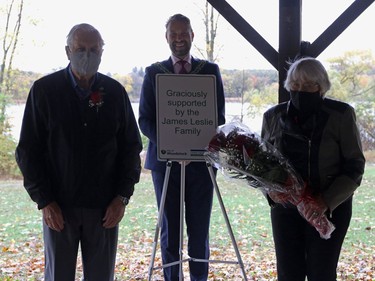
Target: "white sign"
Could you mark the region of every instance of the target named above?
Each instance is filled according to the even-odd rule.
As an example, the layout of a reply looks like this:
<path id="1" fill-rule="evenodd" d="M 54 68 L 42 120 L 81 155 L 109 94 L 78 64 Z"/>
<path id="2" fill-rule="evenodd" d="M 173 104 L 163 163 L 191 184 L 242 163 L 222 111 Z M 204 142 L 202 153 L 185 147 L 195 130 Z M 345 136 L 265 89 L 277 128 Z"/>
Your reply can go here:
<path id="1" fill-rule="evenodd" d="M 178 74 L 157 74 L 156 79 L 157 127 L 158 160 L 191 160 L 204 161 L 203 153 L 209 142 L 216 132 L 217 122 L 216 76 L 212 75 L 200 75 L 188 74 L 184 75 Z"/>

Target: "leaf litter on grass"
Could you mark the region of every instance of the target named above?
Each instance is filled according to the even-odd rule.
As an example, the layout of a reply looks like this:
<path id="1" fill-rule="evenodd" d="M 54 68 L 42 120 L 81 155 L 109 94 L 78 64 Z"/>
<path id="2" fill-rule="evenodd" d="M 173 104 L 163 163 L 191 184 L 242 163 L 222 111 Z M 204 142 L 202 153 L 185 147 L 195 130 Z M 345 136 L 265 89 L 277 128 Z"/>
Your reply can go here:
<path id="1" fill-rule="evenodd" d="M 22 188 L 22 183 L 17 183 L 17 186 L 8 186 L 1 190 L 0 223 L 0 281 L 36 281 L 43 280 L 44 260 L 40 212 L 34 209 L 33 203 L 23 195 L 23 199 L 17 193 L 25 192 Z M 269 216 L 266 203 L 259 199 L 257 191 L 250 190 L 242 187 L 223 187 L 222 192 L 244 265 L 248 281 L 276 281 L 276 268 L 273 244 L 272 233 L 269 229 Z M 127 281 L 147 281 L 157 216 L 154 200 L 152 185 L 143 183 L 141 190 L 135 193 L 134 202 L 145 202 L 143 197 L 148 195 L 147 203 L 130 206 L 120 227 L 119 240 L 116 268 L 116 280 Z M 375 281 L 375 246 L 374 239 L 375 235 L 373 199 L 371 185 L 367 188 L 360 188 L 354 206 L 353 219 L 344 244 L 338 266 L 338 281 Z M 236 256 L 230 241 L 220 209 L 214 209 L 211 239 L 211 260 L 236 260 Z M 238 265 L 217 263 L 211 263 L 209 269 L 209 280 L 218 281 L 222 280 L 231 281 L 243 280 L 241 271 Z M 163 280 L 162 270 L 155 270 L 152 277 L 154 281 Z M 160 249 L 158 248 L 155 260 L 155 266 L 161 265 Z M 77 281 L 82 277 L 82 265 L 79 259 L 77 273 Z M 187 262 L 183 265 L 185 280 L 189 281 L 188 265 Z M 232 192 L 240 192 L 242 196 L 231 198 Z M 18 204 L 21 200 L 26 200 L 23 204 L 21 210 Z"/>

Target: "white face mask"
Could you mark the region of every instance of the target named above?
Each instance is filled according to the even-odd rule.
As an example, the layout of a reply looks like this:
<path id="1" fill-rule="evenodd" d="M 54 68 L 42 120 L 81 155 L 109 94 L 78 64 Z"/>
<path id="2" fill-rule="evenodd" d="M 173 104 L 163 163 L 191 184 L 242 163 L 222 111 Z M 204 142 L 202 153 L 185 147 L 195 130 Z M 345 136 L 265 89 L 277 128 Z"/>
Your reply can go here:
<path id="1" fill-rule="evenodd" d="M 90 77 L 94 75 L 98 70 L 101 60 L 101 54 L 98 54 L 94 52 L 90 52 L 83 51 L 79 52 L 71 52 L 70 60 L 72 68 L 78 75 L 85 77 Z"/>

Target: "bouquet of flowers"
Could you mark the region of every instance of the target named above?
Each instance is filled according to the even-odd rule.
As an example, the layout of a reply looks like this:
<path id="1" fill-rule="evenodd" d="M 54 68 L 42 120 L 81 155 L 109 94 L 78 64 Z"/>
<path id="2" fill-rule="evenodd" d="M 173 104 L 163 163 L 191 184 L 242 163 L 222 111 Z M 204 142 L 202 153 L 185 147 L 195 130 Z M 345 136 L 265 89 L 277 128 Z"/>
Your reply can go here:
<path id="1" fill-rule="evenodd" d="M 316 228 L 322 238 L 328 239 L 335 228 L 333 224 L 328 219 L 325 214 L 311 218 L 307 218 L 304 211 L 307 204 L 315 204 L 315 199 L 308 187 L 303 181 L 285 157 L 274 147 L 269 143 L 261 139 L 259 135 L 253 132 L 247 127 L 241 123 L 237 122 L 232 122 L 218 128 L 217 134 L 212 138 L 206 150 L 205 155 L 206 160 L 221 171 L 226 177 L 243 180 L 250 186 L 261 190 L 264 194 L 268 194 L 274 201 L 285 205 L 290 204 L 296 206 L 302 216 L 312 225 Z"/>

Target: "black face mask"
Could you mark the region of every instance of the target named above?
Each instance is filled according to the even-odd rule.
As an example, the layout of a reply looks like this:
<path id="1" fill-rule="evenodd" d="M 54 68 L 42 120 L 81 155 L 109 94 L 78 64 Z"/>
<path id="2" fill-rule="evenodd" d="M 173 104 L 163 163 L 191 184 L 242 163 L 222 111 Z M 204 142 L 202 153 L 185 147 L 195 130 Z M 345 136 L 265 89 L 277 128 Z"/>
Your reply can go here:
<path id="1" fill-rule="evenodd" d="M 306 116 L 310 115 L 318 110 L 323 100 L 322 96 L 320 95 L 319 91 L 315 92 L 314 92 L 291 91 L 290 93 L 291 101 L 294 107 L 299 110 L 300 114 Z"/>

